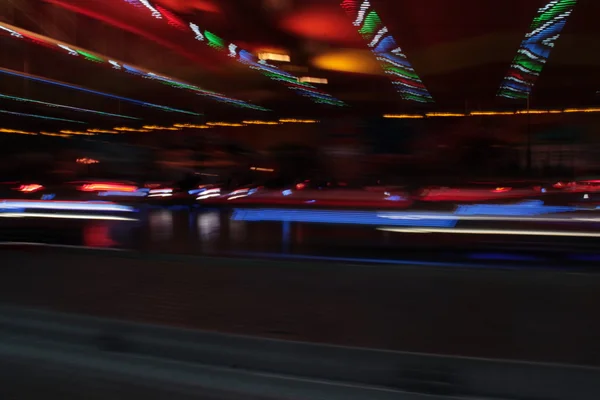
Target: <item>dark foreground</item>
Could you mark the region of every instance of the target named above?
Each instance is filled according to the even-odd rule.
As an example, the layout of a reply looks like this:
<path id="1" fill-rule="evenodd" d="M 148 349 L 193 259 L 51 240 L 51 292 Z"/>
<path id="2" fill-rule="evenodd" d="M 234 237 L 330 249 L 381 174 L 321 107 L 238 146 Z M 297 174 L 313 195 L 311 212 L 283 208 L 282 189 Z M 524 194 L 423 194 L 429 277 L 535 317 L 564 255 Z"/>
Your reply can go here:
<path id="1" fill-rule="evenodd" d="M 597 317 L 600 301 L 600 276 L 596 274 L 526 271 L 477 270 L 473 269 L 377 266 L 373 267 L 336 264 L 302 263 L 176 256 L 163 256 L 107 251 L 82 251 L 33 248 L 23 251 L 3 250 L 0 272 L 0 302 L 39 307 L 63 311 L 179 326 L 286 339 L 431 353 L 568 363 L 600 366 L 600 321 Z"/>

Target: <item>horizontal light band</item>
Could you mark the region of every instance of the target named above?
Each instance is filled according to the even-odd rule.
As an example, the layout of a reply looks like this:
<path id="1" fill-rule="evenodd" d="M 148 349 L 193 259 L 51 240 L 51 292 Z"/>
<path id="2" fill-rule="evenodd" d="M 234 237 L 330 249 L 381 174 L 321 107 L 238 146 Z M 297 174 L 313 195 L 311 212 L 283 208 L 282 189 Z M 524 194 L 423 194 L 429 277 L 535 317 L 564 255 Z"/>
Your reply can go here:
<path id="1" fill-rule="evenodd" d="M 14 213 L 16 212 L 4 213 L 0 213 L 0 218 L 39 218 L 62 219 L 89 220 L 99 220 L 122 221 L 137 221 L 137 219 L 124 217 L 105 215 L 65 214 L 34 213 L 20 212 Z"/>
<path id="2" fill-rule="evenodd" d="M 504 235 L 527 236 L 543 236 L 566 237 L 587 237 L 596 238 L 600 237 L 600 233 L 590 232 L 559 231 L 539 230 L 504 230 L 482 229 L 472 229 L 450 228 L 446 229 L 432 228 L 414 228 L 416 229 L 402 228 L 380 227 L 376 230 L 391 232 L 402 233 L 412 233 L 425 234 L 430 233 L 453 234 L 482 235 Z"/>
<path id="3" fill-rule="evenodd" d="M 457 223 L 457 219 L 451 215 L 439 219 L 411 218 L 415 213 L 407 214 L 407 218 L 401 219 L 392 219 L 386 218 L 375 211 L 339 211 L 317 210 L 292 210 L 270 209 L 235 209 L 232 218 L 233 220 L 248 221 L 277 221 L 332 224 L 382 225 L 401 226 L 438 227 L 453 227 Z"/>
<path id="4" fill-rule="evenodd" d="M 136 210 L 131 207 L 112 203 L 100 202 L 83 202 L 61 201 L 33 201 L 21 200 L 23 201 L 2 200 L 0 203 L 0 209 L 35 209 L 58 210 L 92 211 L 128 212 L 132 212 Z"/>

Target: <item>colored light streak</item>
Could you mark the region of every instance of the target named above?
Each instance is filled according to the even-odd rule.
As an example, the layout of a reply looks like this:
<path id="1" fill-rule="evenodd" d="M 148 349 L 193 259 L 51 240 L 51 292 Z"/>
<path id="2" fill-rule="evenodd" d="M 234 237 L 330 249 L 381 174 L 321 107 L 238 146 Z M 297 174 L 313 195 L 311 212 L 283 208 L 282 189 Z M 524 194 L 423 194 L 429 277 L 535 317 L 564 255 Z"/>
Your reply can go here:
<path id="1" fill-rule="evenodd" d="M 280 54 L 269 52 L 260 52 L 257 57 L 261 60 L 267 60 L 283 62 L 290 62 L 291 60 L 290 56 L 286 54 Z"/>
<path id="2" fill-rule="evenodd" d="M 87 192 L 106 191 L 134 192 L 138 190 L 137 186 L 120 184 L 110 183 L 92 183 L 90 184 L 85 184 L 80 187 L 79 190 Z"/>
<path id="3" fill-rule="evenodd" d="M 279 125 L 280 123 L 281 122 L 274 121 L 270 121 L 252 120 L 246 120 L 241 122 L 244 124 L 251 125 Z"/>
<path id="4" fill-rule="evenodd" d="M 197 116 L 202 115 L 197 113 L 178 109 L 141 101 L 120 96 L 90 89 L 76 85 L 67 83 L 38 76 L 2 68 L 0 68 L 0 73 L 7 75 L 20 77 L 26 79 L 42 83 L 50 84 L 52 85 L 92 94 L 100 96 L 114 99 L 142 106 L 154 108 L 163 111 L 180 113 Z M 78 123 L 84 123 L 79 121 L 78 121 Z"/>
<path id="5" fill-rule="evenodd" d="M 262 172 L 275 172 L 275 170 L 271 168 L 255 167 L 250 167 L 250 170 Z"/>
<path id="6" fill-rule="evenodd" d="M 178 131 L 182 129 L 175 127 L 170 127 L 154 125 L 146 125 L 142 127 L 144 128 L 142 129 L 149 130 L 159 130 Z"/>
<path id="7" fill-rule="evenodd" d="M 446 112 L 432 113 L 428 113 L 423 115 L 419 114 L 384 114 L 382 118 L 393 119 L 418 119 L 436 117 L 459 117 L 480 116 L 484 117 L 495 116 L 543 115 L 570 113 L 600 113 L 600 108 L 571 108 L 573 109 L 557 110 L 521 110 L 513 112 L 511 111 L 475 111 L 467 114 Z"/>
<path id="8" fill-rule="evenodd" d="M 85 131 L 79 131 L 65 130 L 61 130 L 60 133 L 65 134 L 71 135 L 90 136 L 96 136 L 94 135 L 96 134 Z"/>
<path id="9" fill-rule="evenodd" d="M 41 135 L 47 136 L 58 137 L 67 138 L 71 138 L 71 135 L 58 133 L 40 132 Z"/>
<path id="10" fill-rule="evenodd" d="M 0 133 L 10 133 L 28 135 L 37 135 L 37 133 L 24 131 L 11 129 L 4 128 L 0 128 Z"/>
<path id="11" fill-rule="evenodd" d="M 66 201 L 47 201 L 25 200 L 16 201 L 8 200 L 2 200 L 0 203 L 0 209 L 12 210 L 17 209 L 33 209 L 56 210 L 90 211 L 121 212 L 131 212 L 135 211 L 132 207 L 120 205 L 114 203 L 104 202 L 88 202 Z"/>
<path id="12" fill-rule="evenodd" d="M 329 94 L 321 91 L 308 83 L 299 83 L 297 77 L 273 65 L 267 64 L 265 60 L 260 59 L 250 52 L 242 48 L 235 43 L 227 42 L 216 34 L 207 30 L 203 30 L 196 24 L 191 21 L 188 25 L 195 39 L 219 51 L 229 50 L 229 55 L 237 61 L 246 65 L 252 69 L 258 70 L 271 79 L 282 82 L 289 88 L 296 91 L 300 95 L 307 97 L 316 103 L 337 106 L 345 106 L 344 102 L 335 98 Z M 295 84 L 299 84 L 301 88 L 290 86 L 286 79 L 292 80 Z M 145 7 L 149 6 L 156 9 L 149 1 L 145 0 Z M 128 0 L 124 1 L 135 6 L 135 2 Z M 56 3 L 56 0 L 51 1 Z"/>
<path id="13" fill-rule="evenodd" d="M 465 115 L 466 114 L 458 113 L 445 113 L 439 112 L 441 113 L 427 113 L 426 116 L 429 117 L 464 117 Z"/>
<path id="14" fill-rule="evenodd" d="M 141 191 L 132 192 L 114 191 L 106 191 L 104 192 L 99 192 L 98 195 L 100 197 L 146 197 L 148 193 Z"/>
<path id="15" fill-rule="evenodd" d="M 98 164 L 99 162 L 98 160 L 87 158 L 79 158 L 81 159 L 76 159 L 76 163 L 81 164 L 89 165 L 94 164 Z"/>
<path id="16" fill-rule="evenodd" d="M 150 132 L 150 130 L 146 129 L 140 129 L 125 127 L 115 127 L 114 129 L 115 131 L 124 132 L 139 132 L 141 133 L 146 132 Z"/>
<path id="17" fill-rule="evenodd" d="M 318 120 L 298 119 L 293 119 L 287 118 L 289 119 L 279 119 L 279 122 L 284 123 L 293 123 L 312 124 L 319 123 L 319 121 Z"/>
<path id="18" fill-rule="evenodd" d="M 16 112 L 5 110 L 0 110 L 0 113 L 22 117 L 32 118 L 53 121 L 82 124 L 86 124 L 86 122 L 55 117 L 51 117 L 42 115 L 26 113 Z"/>
<path id="19" fill-rule="evenodd" d="M 35 43 L 57 50 L 65 51 L 68 55 L 77 55 L 81 56 L 86 60 L 107 65 L 116 70 L 140 76 L 176 88 L 189 90 L 196 94 L 210 98 L 214 100 L 227 103 L 245 108 L 267 111 L 264 107 L 255 106 L 243 101 L 234 99 L 216 92 L 206 90 L 194 85 L 183 82 L 173 78 L 161 75 L 139 67 L 133 67 L 124 63 L 76 46 L 57 41 L 53 39 L 6 24 L 0 22 L 0 26 L 5 31 L 10 30 L 18 33 L 22 36 L 11 36 L 21 39 L 25 38 Z M 200 115 L 198 114 L 163 106 L 158 106 L 165 111 L 183 112 L 192 115 Z M 149 103 L 144 104 L 149 106 Z"/>
<path id="20" fill-rule="evenodd" d="M 16 101 L 33 104 L 46 106 L 55 108 L 66 109 L 68 110 L 95 114 L 104 116 L 122 118 L 135 120 L 139 120 L 140 118 L 104 112 L 65 105 L 47 102 L 14 96 L 4 95 L 6 94 L 0 94 L 0 99 L 3 99 Z"/>
<path id="21" fill-rule="evenodd" d="M 404 114 L 386 114 L 382 117 L 390 119 L 422 119 L 426 117 L 422 115 Z"/>
<path id="22" fill-rule="evenodd" d="M 117 216 L 101 215 L 77 214 L 63 214 L 35 213 L 19 212 L 1 213 L 0 211 L 0 218 L 38 218 L 61 219 L 88 220 L 96 220 L 119 221 L 137 221 L 137 219 Z"/>
<path id="23" fill-rule="evenodd" d="M 21 185 L 17 190 L 21 192 L 28 193 L 30 193 L 38 191 L 44 188 L 44 186 L 37 184 L 30 184 L 26 185 Z"/>
<path id="24" fill-rule="evenodd" d="M 200 129 L 207 129 L 211 128 L 210 126 L 206 125 L 186 124 L 174 124 L 173 126 L 177 128 L 181 128 Z"/>
<path id="25" fill-rule="evenodd" d="M 357 27 L 359 32 L 379 62 L 385 73 L 390 75 L 390 79 L 396 89 L 404 100 L 426 103 L 433 102 L 432 97 L 398 45 L 386 26 L 382 22 L 380 17 L 368 0 L 343 0 L 341 6 L 353 21 L 353 25 Z"/>
<path id="26" fill-rule="evenodd" d="M 241 127 L 245 126 L 245 125 L 238 123 L 217 122 L 216 122 L 208 122 L 207 125 L 209 126 L 228 127 Z"/>
<path id="27" fill-rule="evenodd" d="M 380 215 L 375 211 L 340 211 L 318 210 L 293 210 L 271 209 L 235 209 L 231 219 L 241 221 L 277 221 L 332 224 L 382 225 L 399 226 L 438 227 L 454 227 L 458 220 L 450 215 L 444 219 L 428 219 L 420 218 L 413 213 L 409 215 L 404 219 L 386 219 Z"/>
<path id="28" fill-rule="evenodd" d="M 562 31 L 578 0 L 552 0 L 539 10 L 530 27 L 530 31 L 525 36 L 504 80 L 499 89 L 498 96 L 514 99 L 527 99 L 530 95 L 532 90 L 550 55 L 552 49 L 559 38 Z"/>
<path id="29" fill-rule="evenodd" d="M 107 130 L 97 129 L 88 129 L 87 131 L 91 133 L 108 134 L 118 134 L 118 132 L 116 131 Z"/>
<path id="30" fill-rule="evenodd" d="M 429 234 L 433 233 L 450 234 L 484 235 L 498 235 L 531 236 L 562 237 L 581 237 L 596 238 L 600 237 L 600 233 L 565 231 L 553 231 L 547 230 L 543 231 L 525 230 L 504 230 L 482 229 L 469 229 L 451 228 L 443 229 L 421 228 L 417 229 L 389 228 L 381 227 L 376 230 L 399 233 L 408 233 Z"/>
<path id="31" fill-rule="evenodd" d="M 324 78 L 311 77 L 305 76 L 301 76 L 303 77 L 299 77 L 298 80 L 301 83 L 305 83 L 324 84 L 328 84 L 328 79 Z"/>
<path id="32" fill-rule="evenodd" d="M 578 109 L 574 108 L 572 109 L 567 109 L 563 111 L 566 113 L 596 113 L 600 112 L 600 108 L 594 108 Z"/>

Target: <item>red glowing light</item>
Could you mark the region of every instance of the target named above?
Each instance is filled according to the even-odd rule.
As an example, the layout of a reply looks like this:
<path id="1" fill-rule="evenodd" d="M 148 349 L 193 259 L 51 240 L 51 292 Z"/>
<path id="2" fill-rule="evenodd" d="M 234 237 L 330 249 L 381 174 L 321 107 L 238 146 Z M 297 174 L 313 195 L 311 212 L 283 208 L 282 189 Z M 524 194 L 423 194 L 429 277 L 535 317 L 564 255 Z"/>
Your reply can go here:
<path id="1" fill-rule="evenodd" d="M 136 186 L 128 185 L 113 183 L 95 183 L 91 184 L 85 184 L 78 188 L 82 191 L 90 192 L 99 191 L 111 191 L 130 192 L 134 192 L 138 189 Z"/>
<path id="2" fill-rule="evenodd" d="M 349 23 L 343 13 L 338 13 L 335 9 L 319 6 L 314 6 L 295 13 L 282 20 L 282 28 L 292 33 L 306 38 L 348 43 L 349 42 L 360 42 L 360 37 Z"/>
<path id="3" fill-rule="evenodd" d="M 62 0 L 44 0 L 47 2 L 61 7 L 65 9 L 100 21 L 142 37 L 180 54 L 192 61 L 202 65 L 208 68 L 210 67 L 204 58 L 180 45 L 164 39 L 160 36 L 127 24 L 116 19 L 90 10 L 85 8 L 74 5 Z"/>
<path id="4" fill-rule="evenodd" d="M 512 188 L 508 187 L 499 187 L 495 189 L 492 191 L 495 193 L 504 193 L 512 190 Z"/>
<path id="5" fill-rule="evenodd" d="M 168 8 L 173 10 L 177 12 L 190 12 L 194 10 L 217 13 L 221 11 L 217 4 L 212 1 L 206 0 L 157 0 L 157 2 Z"/>
<path id="6" fill-rule="evenodd" d="M 305 188 L 307 186 L 303 183 L 298 183 L 297 185 L 296 183 L 296 188 L 297 190 L 301 190 Z"/>
<path id="7" fill-rule="evenodd" d="M 187 25 L 179 18 L 175 15 L 169 11 L 162 7 L 158 6 L 157 5 L 157 10 L 166 18 L 169 24 L 170 25 L 180 30 L 187 31 L 188 29 Z"/>
<path id="8" fill-rule="evenodd" d="M 28 193 L 35 192 L 40 190 L 43 189 L 43 186 L 38 184 L 30 184 L 28 185 L 21 185 L 17 190 Z"/>

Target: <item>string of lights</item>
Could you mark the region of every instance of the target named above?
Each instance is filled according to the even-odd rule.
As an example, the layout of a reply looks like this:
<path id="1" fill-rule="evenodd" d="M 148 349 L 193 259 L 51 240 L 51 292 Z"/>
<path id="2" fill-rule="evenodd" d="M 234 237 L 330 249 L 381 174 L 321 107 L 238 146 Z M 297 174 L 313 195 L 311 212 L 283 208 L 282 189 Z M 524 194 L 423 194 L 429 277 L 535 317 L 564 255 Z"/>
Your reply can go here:
<path id="1" fill-rule="evenodd" d="M 475 111 L 468 113 L 438 112 L 435 112 L 423 114 L 386 114 L 382 117 L 389 119 L 419 119 L 437 117 L 481 117 L 504 116 L 529 115 L 540 115 L 561 114 L 584 113 L 588 114 L 593 113 L 600 113 L 600 108 L 570 108 L 562 110 L 542 110 L 538 109 L 511 111 Z"/>
<path id="2" fill-rule="evenodd" d="M 366 42 L 394 86 L 404 100 L 426 103 L 433 102 L 433 98 L 409 62 L 406 56 L 398 45 L 386 26 L 382 22 L 381 18 L 373 8 L 369 0 L 343 0 L 341 6 L 353 21 L 353 24 Z"/>
<path id="3" fill-rule="evenodd" d="M 47 102 L 26 98 L 14 96 L 4 95 L 6 94 L 0 94 L 0 99 L 3 99 L 21 102 L 33 104 L 46 106 L 54 108 L 66 109 L 68 110 L 95 114 L 110 117 L 114 117 L 135 120 L 139 120 L 139 118 L 117 114 L 82 108 L 59 104 Z"/>
<path id="4" fill-rule="evenodd" d="M 0 68 L 0 74 L 19 77 L 30 80 L 79 91 L 126 102 L 141 106 L 154 108 L 162 111 L 182 113 L 187 115 L 200 116 L 201 114 L 189 111 L 141 101 L 116 95 L 90 89 L 80 86 L 63 82 L 42 77 L 31 74 L 25 73 L 3 68 Z"/>
<path id="5" fill-rule="evenodd" d="M 551 52 L 578 0 L 552 0 L 543 7 L 539 9 L 532 23 L 529 31 L 525 36 L 510 67 L 508 72 L 503 81 L 498 92 L 498 96 L 513 99 L 527 99 L 531 92 L 546 63 Z"/>
<path id="6" fill-rule="evenodd" d="M 162 7 L 152 5 L 150 1 L 146 0 L 124 0 L 129 4 L 145 12 L 150 12 L 154 18 L 161 19 L 175 28 L 180 29 L 181 23 L 190 28 L 189 31 L 193 34 L 195 39 L 218 51 L 227 52 L 230 57 L 252 69 L 258 70 L 270 79 L 281 82 L 287 87 L 301 95 L 310 99 L 315 103 L 332 105 L 333 106 L 345 106 L 346 104 L 342 101 L 306 82 L 300 82 L 299 78 L 292 74 L 282 70 L 276 66 L 267 63 L 266 60 L 261 60 L 251 52 L 239 47 L 237 44 L 227 41 L 210 31 L 201 29 L 198 25 L 192 22 L 186 23 L 172 13 L 161 14 Z M 140 7 L 141 4 L 146 8 Z"/>
<path id="7" fill-rule="evenodd" d="M 80 58 L 89 61 L 105 65 L 112 68 L 116 71 L 120 71 L 158 82 L 174 88 L 187 90 L 210 99 L 244 108 L 265 111 L 268 109 L 259 106 L 253 105 L 244 101 L 231 98 L 216 92 L 206 90 L 194 85 L 164 75 L 158 74 L 140 67 L 135 67 L 100 54 L 69 44 L 10 25 L 0 22 L 0 33 L 5 33 L 7 37 L 11 37 L 16 39 L 27 40 L 32 43 L 63 52 L 71 56 Z"/>

